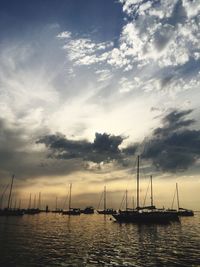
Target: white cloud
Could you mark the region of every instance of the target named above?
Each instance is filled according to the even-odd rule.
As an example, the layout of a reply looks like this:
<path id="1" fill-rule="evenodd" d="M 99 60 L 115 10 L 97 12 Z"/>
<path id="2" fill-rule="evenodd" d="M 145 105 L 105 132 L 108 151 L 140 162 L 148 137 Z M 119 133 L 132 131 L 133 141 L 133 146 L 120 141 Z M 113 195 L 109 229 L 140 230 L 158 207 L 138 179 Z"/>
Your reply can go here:
<path id="1" fill-rule="evenodd" d="M 101 69 L 103 70 L 98 70 L 95 72 L 98 76 L 98 80 L 96 81 L 101 82 L 106 81 L 111 79 L 113 76 L 110 71 L 106 69 Z"/>
<path id="2" fill-rule="evenodd" d="M 120 68 L 124 71 L 129 71 L 135 69 L 135 67 L 142 69 L 146 66 L 153 64 L 155 68 L 161 69 L 167 67 L 180 67 L 184 65 L 192 59 L 197 60 L 200 47 L 200 26 L 199 19 L 200 9 L 195 1 L 190 1 L 186 0 L 182 2 L 182 8 L 177 0 L 171 0 L 167 1 L 163 0 L 156 4 L 152 1 L 145 2 L 138 0 L 120 0 L 123 6 L 123 10 L 133 20 L 125 24 L 120 35 L 118 47 L 113 47 L 113 42 L 102 42 L 98 43 L 93 41 L 89 38 L 71 38 L 66 41 L 65 48 L 69 59 L 77 66 L 85 65 L 89 66 L 91 65 L 104 64 L 105 69 L 107 64 L 116 69 Z M 65 36 L 66 31 L 58 35 Z M 176 14 L 174 12 L 175 8 L 177 9 Z M 196 20 L 194 20 L 193 16 L 196 16 Z M 67 33 L 67 37 L 72 35 Z M 185 13 L 188 17 L 184 18 Z"/>
<path id="3" fill-rule="evenodd" d="M 67 39 L 71 37 L 71 32 L 67 31 L 65 31 L 60 33 L 56 36 L 58 37 L 56 38 Z"/>
<path id="4" fill-rule="evenodd" d="M 96 43 L 89 39 L 90 38 L 84 38 L 74 39 L 70 38 L 72 39 L 66 40 L 66 44 L 63 47 L 64 50 L 66 50 L 68 57 L 71 61 L 73 61 L 74 65 L 90 65 L 104 61 L 106 58 L 106 54 L 105 50 L 110 48 L 114 45 L 113 44 L 112 42 L 106 42 Z M 62 35 L 62 33 L 59 34 Z"/>
<path id="5" fill-rule="evenodd" d="M 195 0 L 191 1 L 187 0 L 182 0 L 183 5 L 185 8 L 188 18 L 190 18 L 194 17 L 198 15 L 200 11 L 200 4 L 199 0 Z"/>

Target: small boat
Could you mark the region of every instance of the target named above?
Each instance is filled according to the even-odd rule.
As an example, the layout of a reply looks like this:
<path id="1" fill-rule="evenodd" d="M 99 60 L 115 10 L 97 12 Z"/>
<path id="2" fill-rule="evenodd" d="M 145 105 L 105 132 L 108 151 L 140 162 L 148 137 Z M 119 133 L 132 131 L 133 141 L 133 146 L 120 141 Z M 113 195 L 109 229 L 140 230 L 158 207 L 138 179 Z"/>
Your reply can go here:
<path id="1" fill-rule="evenodd" d="M 106 191 L 106 186 L 104 186 L 104 190 L 100 199 L 99 205 L 98 205 L 99 207 L 103 196 L 104 200 L 104 208 L 103 210 L 99 210 L 97 209 L 98 214 L 110 215 L 118 213 L 116 212 L 117 211 L 111 208 L 107 208 L 106 206 L 107 204 Z"/>
<path id="2" fill-rule="evenodd" d="M 57 201 L 58 203 L 57 198 L 56 196 L 56 199 L 55 210 L 50 211 L 53 213 L 62 213 L 63 210 L 58 208 L 57 205 Z"/>
<path id="3" fill-rule="evenodd" d="M 176 213 L 167 212 L 166 210 L 162 210 L 156 209 L 154 205 L 153 204 L 153 193 L 151 196 L 151 206 L 141 208 L 139 202 L 139 189 L 140 191 L 139 184 L 140 178 L 139 174 L 140 158 L 138 155 L 137 160 L 137 205 L 135 209 L 130 210 L 128 209 L 124 211 L 120 211 L 116 214 L 113 214 L 113 216 L 116 220 L 116 221 L 121 223 L 126 222 L 130 223 L 155 224 L 169 224 L 172 220 L 176 220 L 174 218 L 178 219 L 177 213 L 175 214 Z M 151 187 L 151 192 L 152 190 L 152 185 Z"/>
<path id="4" fill-rule="evenodd" d="M 70 209 L 66 211 L 62 211 L 62 214 L 65 215 L 80 215 L 81 213 L 80 209 L 78 208 L 70 208 Z"/>
<path id="5" fill-rule="evenodd" d="M 0 210 L 0 216 L 20 216 L 24 215 L 24 211 L 20 209 L 10 209 L 4 208 L 6 209 Z"/>
<path id="6" fill-rule="evenodd" d="M 79 215 L 81 214 L 81 210 L 78 208 L 72 208 L 71 205 L 71 198 L 72 192 L 71 194 L 72 190 L 72 184 L 70 184 L 69 199 L 69 209 L 66 211 L 62 211 L 62 215 Z"/>
<path id="7" fill-rule="evenodd" d="M 42 211 L 40 209 L 41 197 L 41 193 L 39 193 L 38 202 L 38 206 L 36 209 L 35 205 L 36 207 L 36 194 L 34 197 L 33 206 L 32 208 L 31 201 L 31 192 L 30 194 L 28 206 L 28 208 L 24 210 L 24 213 L 28 215 L 33 215 L 38 214 Z"/>
<path id="8" fill-rule="evenodd" d="M 32 208 L 30 209 L 26 209 L 24 213 L 30 215 L 34 215 L 40 213 L 40 210 L 36 208 Z"/>
<path id="9" fill-rule="evenodd" d="M 87 207 L 85 209 L 81 210 L 81 213 L 86 214 L 94 214 L 94 208 L 91 206 Z"/>
<path id="10" fill-rule="evenodd" d="M 98 210 L 98 212 L 97 210 L 98 214 L 110 215 L 117 214 L 117 211 L 111 208 L 110 209 L 109 208 L 102 210 Z"/>

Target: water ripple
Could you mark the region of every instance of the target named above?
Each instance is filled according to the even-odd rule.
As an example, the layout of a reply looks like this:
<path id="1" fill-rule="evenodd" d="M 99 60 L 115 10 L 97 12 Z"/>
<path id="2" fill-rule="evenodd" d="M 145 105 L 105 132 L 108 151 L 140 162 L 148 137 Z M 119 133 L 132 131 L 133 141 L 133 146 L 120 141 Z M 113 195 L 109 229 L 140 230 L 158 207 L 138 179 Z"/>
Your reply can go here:
<path id="1" fill-rule="evenodd" d="M 40 214 L 35 216 L 26 215 L 21 218 L 11 218 L 0 217 L 0 266 L 11 267 L 38 267 L 43 266 L 54 267 L 61 266 L 65 267 L 70 266 L 118 266 L 149 267 L 164 266 L 187 267 L 191 266 L 195 267 L 200 266 L 200 256 L 199 252 L 200 244 L 200 214 L 196 214 L 194 218 L 182 218 L 180 223 L 174 223 L 170 225 L 151 225 L 119 224 L 111 221 L 109 216 L 105 217 L 100 215 L 85 215 L 70 217 L 57 214 Z"/>

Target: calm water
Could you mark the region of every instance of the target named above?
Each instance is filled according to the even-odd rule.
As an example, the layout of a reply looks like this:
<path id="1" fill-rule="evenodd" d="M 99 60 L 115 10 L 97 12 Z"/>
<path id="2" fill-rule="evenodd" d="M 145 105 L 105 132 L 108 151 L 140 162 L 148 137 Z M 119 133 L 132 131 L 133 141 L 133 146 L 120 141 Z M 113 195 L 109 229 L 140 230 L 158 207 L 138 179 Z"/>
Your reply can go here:
<path id="1" fill-rule="evenodd" d="M 132 224 L 123 224 L 121 225 L 110 220 L 110 215 L 105 220 L 103 215 L 83 215 L 76 217 L 71 217 L 54 214 L 50 214 L 28 215 L 24 215 L 22 218 L 0 217 L 0 266 L 4 267 L 15 266 L 13 267 L 64 266 L 144 266 L 146 267 L 151 266 L 182 266 L 200 266 L 200 213 L 190 218 L 182 218 L 180 223 L 175 223 L 165 226 L 158 225 L 144 226 L 140 226 Z"/>

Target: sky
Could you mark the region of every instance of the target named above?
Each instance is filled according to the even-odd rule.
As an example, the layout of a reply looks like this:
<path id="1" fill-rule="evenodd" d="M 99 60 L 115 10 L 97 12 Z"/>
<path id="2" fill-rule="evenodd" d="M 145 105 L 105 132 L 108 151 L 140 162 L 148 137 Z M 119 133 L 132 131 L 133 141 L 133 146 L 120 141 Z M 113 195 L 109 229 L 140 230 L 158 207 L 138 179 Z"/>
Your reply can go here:
<path id="1" fill-rule="evenodd" d="M 198 193 L 200 189 L 200 109 L 199 105 L 200 93 L 200 0 L 61 0 L 44 0 L 28 1 L 0 0 L 0 193 L 10 181 L 13 172 L 16 176 L 13 198 L 22 199 L 25 206 L 30 193 L 35 194 L 42 192 L 43 201 L 53 207 L 56 195 L 60 200 L 61 206 L 68 193 L 69 183 L 73 183 L 73 202 L 75 206 L 97 205 L 103 186 L 107 185 L 108 203 L 118 209 L 125 190 L 129 190 L 129 198 L 135 194 L 136 155 L 141 155 L 141 204 L 145 196 L 151 173 L 154 178 L 154 198 L 158 206 L 171 206 L 176 181 L 179 182 L 180 202 L 190 208 L 200 209 Z M 147 203 L 150 197 L 147 193 Z"/>

